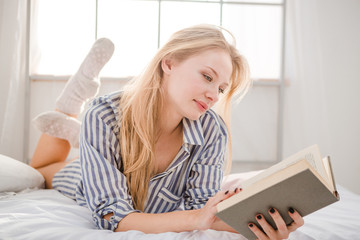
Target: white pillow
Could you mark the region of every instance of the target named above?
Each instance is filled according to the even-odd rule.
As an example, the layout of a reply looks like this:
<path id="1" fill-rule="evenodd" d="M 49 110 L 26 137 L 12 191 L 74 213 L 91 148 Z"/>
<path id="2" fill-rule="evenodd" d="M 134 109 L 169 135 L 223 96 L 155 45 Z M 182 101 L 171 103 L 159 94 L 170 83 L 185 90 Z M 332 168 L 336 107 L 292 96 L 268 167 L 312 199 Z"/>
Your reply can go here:
<path id="1" fill-rule="evenodd" d="M 45 181 L 43 177 L 38 171 L 26 164 L 14 159 L 4 155 L 0 154 L 0 192 L 17 192 L 29 188 L 43 188 Z"/>

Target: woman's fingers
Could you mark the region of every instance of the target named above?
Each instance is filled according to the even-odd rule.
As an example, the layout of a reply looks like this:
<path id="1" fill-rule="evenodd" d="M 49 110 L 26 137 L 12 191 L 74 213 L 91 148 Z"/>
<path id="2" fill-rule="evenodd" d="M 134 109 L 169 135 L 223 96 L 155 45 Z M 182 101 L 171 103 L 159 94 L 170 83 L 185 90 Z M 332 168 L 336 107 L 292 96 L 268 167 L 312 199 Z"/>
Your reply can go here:
<path id="1" fill-rule="evenodd" d="M 268 223 L 262 214 L 256 214 L 256 220 L 262 228 L 260 229 L 253 223 L 249 223 L 249 227 L 256 236 L 260 239 L 286 239 L 290 236 L 288 235 L 304 224 L 304 221 L 300 214 L 292 208 L 289 209 L 289 216 L 293 219 L 293 223 L 287 226 L 284 220 L 281 216 L 279 212 L 274 208 L 270 208 L 269 211 L 270 216 L 272 217 L 276 225 L 276 230 Z"/>
<path id="2" fill-rule="evenodd" d="M 258 214 L 257 216 L 256 214 L 256 219 L 267 236 L 271 239 L 278 239 L 276 238 L 278 234 L 274 229 L 266 220 L 262 214 Z"/>
<path id="3" fill-rule="evenodd" d="M 280 238 L 285 239 L 283 238 L 288 238 L 289 234 L 290 233 L 288 228 L 285 222 L 278 211 L 274 208 L 270 208 L 269 211 L 270 216 L 272 217 L 276 225 L 278 233 L 277 231 L 277 233 Z"/>
<path id="4" fill-rule="evenodd" d="M 220 191 L 216 194 L 210 200 L 212 205 L 216 205 L 220 202 L 238 193 L 243 189 L 239 188 L 235 188 L 235 189 L 231 191 L 229 190 L 224 190 Z"/>
<path id="5" fill-rule="evenodd" d="M 214 196 L 209 199 L 206 205 L 210 207 L 215 207 L 217 204 L 226 199 L 229 197 L 229 191 L 219 191 L 219 192 L 214 195 Z"/>
<path id="6" fill-rule="evenodd" d="M 251 231 L 256 235 L 259 240 L 268 240 L 269 238 L 266 234 L 253 223 L 249 223 L 248 226 Z"/>
<path id="7" fill-rule="evenodd" d="M 226 198 L 224 199 L 226 199 L 238 193 L 243 189 L 240 188 L 234 188 L 236 189 L 226 191 L 225 194 L 226 192 Z"/>
<path id="8" fill-rule="evenodd" d="M 289 213 L 290 217 L 295 221 L 288 226 L 289 231 L 294 231 L 298 228 L 304 225 L 304 220 L 300 214 L 295 210 L 293 208 L 289 208 Z"/>
<path id="9" fill-rule="evenodd" d="M 195 217 L 199 229 L 207 229 L 216 221 L 217 217 L 216 218 L 217 208 L 217 204 L 226 199 L 239 192 L 240 192 L 239 189 L 236 189 L 232 191 L 225 190 L 227 191 L 220 191 L 210 198 L 209 199 L 203 208 L 196 211 L 196 219 Z"/>

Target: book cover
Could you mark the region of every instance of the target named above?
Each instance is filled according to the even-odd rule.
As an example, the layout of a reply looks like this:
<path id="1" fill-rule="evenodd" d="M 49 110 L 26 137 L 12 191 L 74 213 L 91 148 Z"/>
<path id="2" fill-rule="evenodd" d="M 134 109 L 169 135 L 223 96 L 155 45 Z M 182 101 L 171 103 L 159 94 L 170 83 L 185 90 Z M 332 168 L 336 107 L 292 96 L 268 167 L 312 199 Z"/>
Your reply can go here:
<path id="1" fill-rule="evenodd" d="M 333 185 L 333 179 L 324 179 L 322 175 L 318 173 L 308 161 L 304 159 L 291 162 L 292 164 L 281 168 L 276 172 L 272 170 L 272 174 L 268 174 L 264 173 L 265 178 L 261 179 L 247 187 L 241 192 L 218 204 L 218 211 L 217 216 L 245 237 L 249 239 L 256 239 L 255 235 L 248 227 L 248 222 L 253 222 L 261 229 L 256 220 L 256 215 L 261 213 L 270 224 L 276 229 L 276 226 L 268 212 L 271 207 L 276 208 L 284 219 L 287 225 L 292 222 L 287 210 L 291 207 L 297 210 L 303 216 L 307 215 L 339 200 L 339 196 Z M 332 173 L 328 176 L 332 176 Z"/>

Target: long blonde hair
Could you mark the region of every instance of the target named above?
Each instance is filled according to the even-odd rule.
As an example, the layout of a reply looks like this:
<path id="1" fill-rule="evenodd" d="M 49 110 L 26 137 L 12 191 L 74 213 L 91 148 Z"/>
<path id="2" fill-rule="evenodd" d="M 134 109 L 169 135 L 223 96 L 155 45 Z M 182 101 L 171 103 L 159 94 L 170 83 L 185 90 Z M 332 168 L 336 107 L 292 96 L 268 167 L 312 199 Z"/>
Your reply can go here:
<path id="1" fill-rule="evenodd" d="M 233 39 L 235 43 L 235 38 L 226 29 L 211 25 L 199 25 L 183 29 L 173 34 L 167 43 L 159 49 L 155 56 L 141 75 L 133 79 L 124 89 L 120 104 L 120 144 L 123 172 L 127 179 L 129 190 L 133 200 L 134 208 L 143 211 L 148 191 L 148 184 L 155 171 L 155 146 L 158 132 L 157 125 L 159 112 L 162 107 L 163 94 L 161 89 L 163 72 L 161 66 L 161 62 L 165 56 L 169 56 L 174 59 L 180 62 L 194 55 L 210 49 L 222 49 L 229 53 L 232 61 L 233 70 L 228 89 L 219 101 L 217 105 L 218 112 L 227 124 L 228 130 L 230 125 L 231 103 L 231 98 L 236 94 L 243 96 L 246 92 L 250 84 L 247 61 L 240 55 L 235 46 L 227 41 L 222 33 L 222 30 L 226 31 Z M 231 159 L 231 139 L 229 135 L 228 155 L 228 159 Z"/>

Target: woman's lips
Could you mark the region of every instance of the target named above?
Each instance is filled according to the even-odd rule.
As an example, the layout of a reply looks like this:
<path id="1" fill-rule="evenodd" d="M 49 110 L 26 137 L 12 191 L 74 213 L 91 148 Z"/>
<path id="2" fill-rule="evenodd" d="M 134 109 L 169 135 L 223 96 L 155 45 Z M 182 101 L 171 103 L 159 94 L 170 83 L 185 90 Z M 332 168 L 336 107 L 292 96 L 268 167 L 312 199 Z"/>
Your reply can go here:
<path id="1" fill-rule="evenodd" d="M 203 112 L 208 110 L 208 105 L 205 103 L 201 101 L 194 100 L 196 103 L 199 109 Z"/>

